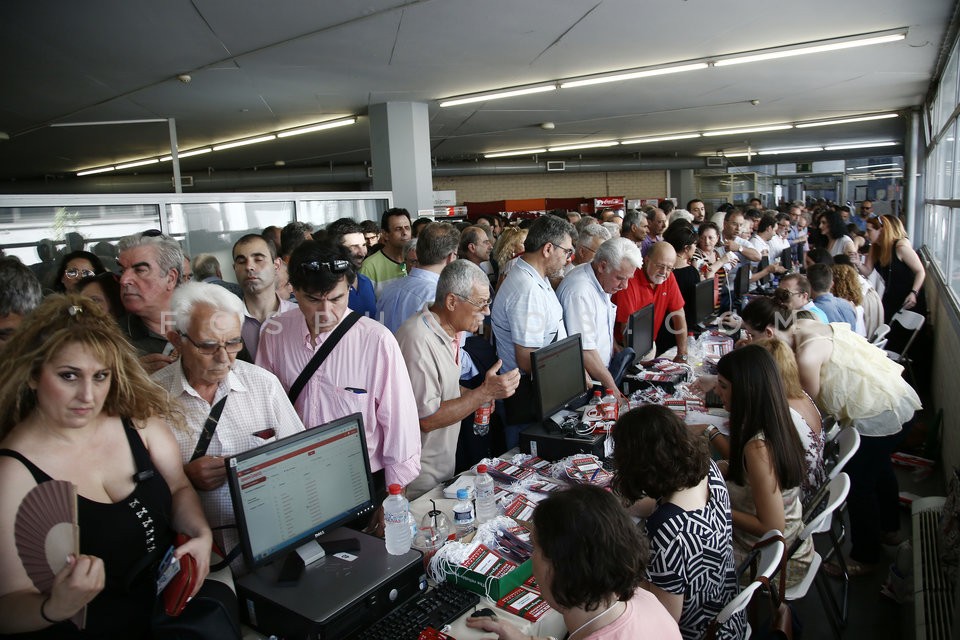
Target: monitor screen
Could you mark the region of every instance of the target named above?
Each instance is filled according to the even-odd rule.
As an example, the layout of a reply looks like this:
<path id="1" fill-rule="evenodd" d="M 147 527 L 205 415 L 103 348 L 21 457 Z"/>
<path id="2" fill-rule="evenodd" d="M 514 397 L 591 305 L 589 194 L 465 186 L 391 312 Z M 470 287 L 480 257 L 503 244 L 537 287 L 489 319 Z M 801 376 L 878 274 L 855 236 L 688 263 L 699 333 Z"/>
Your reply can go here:
<path id="1" fill-rule="evenodd" d="M 703 325 L 706 321 L 714 312 L 715 290 L 716 282 L 714 278 L 708 278 L 696 284 L 694 290 L 694 324 L 699 325 Z"/>
<path id="2" fill-rule="evenodd" d="M 538 420 L 544 421 L 573 401 L 582 398 L 587 390 L 580 333 L 578 333 L 536 350 L 531 355 L 532 380 L 538 403 Z"/>
<path id="3" fill-rule="evenodd" d="M 749 289 L 750 267 L 748 263 L 744 262 L 736 271 L 735 279 L 734 294 L 735 300 L 739 300 L 748 293 Z"/>
<path id="4" fill-rule="evenodd" d="M 629 316 L 627 325 L 627 329 L 630 337 L 629 344 L 634 350 L 638 359 L 643 357 L 653 348 L 654 342 L 654 304 L 650 303 Z"/>
<path id="5" fill-rule="evenodd" d="M 336 527 L 374 511 L 374 493 L 361 413 L 357 413 L 253 449 L 226 459 L 227 476 L 244 557 L 251 570 Z"/>

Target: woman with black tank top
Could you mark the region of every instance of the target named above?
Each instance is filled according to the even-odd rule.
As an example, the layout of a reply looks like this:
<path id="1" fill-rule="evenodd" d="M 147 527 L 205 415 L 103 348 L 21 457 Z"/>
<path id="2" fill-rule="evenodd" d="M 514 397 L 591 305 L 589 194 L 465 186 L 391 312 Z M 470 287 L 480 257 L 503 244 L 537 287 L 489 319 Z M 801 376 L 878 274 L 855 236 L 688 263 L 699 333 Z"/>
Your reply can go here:
<path id="1" fill-rule="evenodd" d="M 918 255 L 912 246 L 900 220 L 890 215 L 868 217 L 866 224 L 868 238 L 871 243 L 870 251 L 859 268 L 862 275 L 869 276 L 872 271 L 876 270 L 884 282 L 882 301 L 885 323 L 890 324 L 893 316 L 902 308 L 925 315 L 926 309 L 923 287 L 925 271 Z M 889 335 L 886 348 L 899 353 L 909 335 L 900 327 L 895 325 Z"/>
<path id="2" fill-rule="evenodd" d="M 178 446 L 167 422 L 178 418 L 165 392 L 150 381 L 114 322 L 90 300 L 79 296 L 48 296 L 0 352 L 4 367 L 0 377 L 0 636 L 34 638 L 148 638 L 157 598 L 157 566 L 179 531 L 192 538 L 174 551 L 178 558 L 188 553 L 196 559 L 201 579 L 208 573 L 212 537 L 196 494 L 182 470 Z M 29 579 L 15 546 L 14 521 L 23 497 L 36 486 L 51 479 L 70 481 L 77 489 L 80 550 L 58 574 L 50 593 L 40 593 Z M 87 606 L 85 629 L 81 631 L 68 619 Z"/>

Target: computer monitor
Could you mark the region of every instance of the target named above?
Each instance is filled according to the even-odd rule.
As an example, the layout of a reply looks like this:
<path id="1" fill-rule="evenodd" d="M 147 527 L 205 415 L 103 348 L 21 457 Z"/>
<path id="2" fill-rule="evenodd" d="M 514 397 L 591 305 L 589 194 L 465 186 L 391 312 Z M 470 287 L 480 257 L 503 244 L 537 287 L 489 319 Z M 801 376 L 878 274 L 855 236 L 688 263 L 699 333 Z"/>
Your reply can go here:
<path id="1" fill-rule="evenodd" d="M 694 325 L 703 326 L 709 318 L 713 315 L 715 307 L 715 290 L 716 282 L 714 278 L 708 278 L 697 283 L 694 288 L 694 313 L 693 315 Z"/>
<path id="2" fill-rule="evenodd" d="M 745 262 L 737 269 L 734 284 L 734 299 L 737 303 L 748 293 L 749 289 L 750 268 L 749 264 Z"/>
<path id="3" fill-rule="evenodd" d="M 531 353 L 532 381 L 537 401 L 537 419 L 543 422 L 565 407 L 583 400 L 587 392 L 581 338 L 578 333 L 541 348 Z"/>
<path id="4" fill-rule="evenodd" d="M 650 303 L 629 316 L 627 324 L 628 341 L 628 345 L 633 348 L 637 358 L 642 358 L 653 348 L 654 342 L 654 304 Z"/>
<path id="5" fill-rule="evenodd" d="M 228 482 L 244 558 L 250 571 L 281 555 L 295 551 L 299 545 L 311 542 L 328 531 L 374 511 L 374 490 L 361 413 L 357 413 L 230 457 L 225 461 Z"/>

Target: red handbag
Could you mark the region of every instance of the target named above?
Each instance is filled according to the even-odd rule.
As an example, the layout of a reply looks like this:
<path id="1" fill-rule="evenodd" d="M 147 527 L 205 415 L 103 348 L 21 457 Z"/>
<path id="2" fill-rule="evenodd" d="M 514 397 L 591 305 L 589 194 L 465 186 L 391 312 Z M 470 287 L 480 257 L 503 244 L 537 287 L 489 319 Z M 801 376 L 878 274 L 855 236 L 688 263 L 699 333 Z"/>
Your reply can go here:
<path id="1" fill-rule="evenodd" d="M 196 560 L 189 554 L 185 554 L 179 559 L 180 569 L 163 591 L 162 597 L 165 613 L 169 616 L 179 616 L 185 607 L 198 581 L 198 572 Z M 183 534 L 177 534 L 174 546 L 178 547 L 189 541 L 189 537 Z"/>

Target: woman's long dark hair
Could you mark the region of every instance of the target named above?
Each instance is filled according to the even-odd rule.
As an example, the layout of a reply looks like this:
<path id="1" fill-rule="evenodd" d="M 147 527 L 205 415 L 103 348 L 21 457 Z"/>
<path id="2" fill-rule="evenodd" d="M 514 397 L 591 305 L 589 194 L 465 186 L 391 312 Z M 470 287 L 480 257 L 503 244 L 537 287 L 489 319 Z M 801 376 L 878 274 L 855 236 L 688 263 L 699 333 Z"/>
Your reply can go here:
<path id="1" fill-rule="evenodd" d="M 776 364 L 769 352 L 757 345 L 746 345 L 724 356 L 718 363 L 718 373 L 729 381 L 731 387 L 730 412 L 730 444 L 729 479 L 743 486 L 745 475 L 743 452 L 744 447 L 756 434 L 763 433 L 781 491 L 801 485 L 805 467 L 804 450 L 790 414 L 787 398 Z"/>

